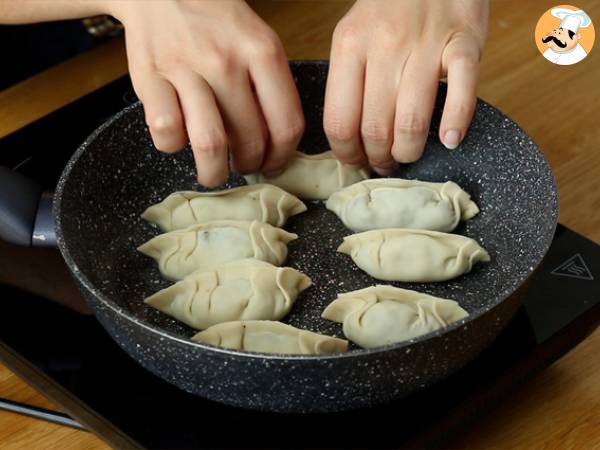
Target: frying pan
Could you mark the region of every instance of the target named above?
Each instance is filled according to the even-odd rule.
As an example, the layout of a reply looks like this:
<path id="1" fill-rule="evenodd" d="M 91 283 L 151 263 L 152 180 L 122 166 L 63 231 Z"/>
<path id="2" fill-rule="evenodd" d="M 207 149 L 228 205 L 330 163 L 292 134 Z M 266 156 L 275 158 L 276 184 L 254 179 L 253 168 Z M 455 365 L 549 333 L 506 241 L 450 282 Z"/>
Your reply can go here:
<path id="1" fill-rule="evenodd" d="M 405 396 L 438 381 L 469 362 L 497 336 L 517 309 L 526 290 L 526 280 L 540 263 L 551 243 L 557 219 L 557 198 L 554 177 L 541 152 L 523 130 L 493 107 L 479 100 L 470 130 L 460 149 L 448 151 L 436 139 L 446 87 L 441 84 L 425 154 L 417 163 L 400 166 L 395 176 L 433 181 L 454 180 L 468 191 L 481 208 L 481 213 L 455 231 L 474 238 L 491 253 L 491 263 L 475 267 L 472 272 L 448 283 L 391 284 L 458 301 L 471 315 L 451 326 L 411 340 L 373 349 L 352 348 L 348 353 L 317 356 L 261 354 L 224 349 L 190 341 L 195 331 L 144 304 L 143 298 L 170 284 L 161 277 L 154 261 L 136 252 L 136 247 L 159 233 L 158 229 L 140 219 L 141 211 L 177 190 L 204 189 L 196 183 L 191 151 L 168 155 L 154 150 L 139 103 L 126 108 L 96 130 L 73 155 L 60 178 L 53 202 L 58 246 L 89 305 L 106 330 L 130 356 L 154 374 L 187 391 L 209 399 L 246 408 L 284 412 L 328 412 L 366 407 Z M 342 336 L 341 325 L 320 318 L 321 311 L 339 293 L 379 283 L 358 269 L 347 256 L 334 251 L 350 231 L 320 202 L 311 202 L 307 212 L 291 219 L 285 227 L 301 237 L 289 245 L 288 265 L 307 273 L 315 284 L 300 297 L 284 322 L 325 334 Z M 13 173 L 2 173 L 2 191 L 13 193 L 3 197 L 3 238 L 24 244 L 53 244 L 48 198 L 39 202 L 39 192 Z M 322 110 L 327 62 L 291 62 L 308 125 L 299 150 L 314 154 L 328 148 L 322 128 Z M 228 187 L 244 184 L 242 177 L 232 174 L 227 183 Z"/>

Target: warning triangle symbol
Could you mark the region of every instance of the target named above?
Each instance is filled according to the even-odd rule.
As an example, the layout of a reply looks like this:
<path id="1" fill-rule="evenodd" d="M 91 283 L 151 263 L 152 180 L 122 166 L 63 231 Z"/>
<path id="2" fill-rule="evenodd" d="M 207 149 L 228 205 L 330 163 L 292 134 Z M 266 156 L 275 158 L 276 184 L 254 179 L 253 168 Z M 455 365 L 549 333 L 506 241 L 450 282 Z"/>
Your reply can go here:
<path id="1" fill-rule="evenodd" d="M 551 274 L 561 276 L 569 277 L 578 279 L 589 280 L 594 280 L 594 278 L 588 267 L 580 254 L 579 253 L 574 255 L 567 260 L 558 267 L 551 272 Z"/>

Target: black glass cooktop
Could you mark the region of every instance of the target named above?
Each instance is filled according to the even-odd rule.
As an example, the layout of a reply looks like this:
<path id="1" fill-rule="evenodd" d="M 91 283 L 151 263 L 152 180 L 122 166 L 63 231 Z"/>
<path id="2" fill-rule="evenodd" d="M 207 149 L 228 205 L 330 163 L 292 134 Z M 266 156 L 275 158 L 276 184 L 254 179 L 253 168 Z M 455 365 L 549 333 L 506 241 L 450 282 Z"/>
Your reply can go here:
<path id="1" fill-rule="evenodd" d="M 222 405 L 187 394 L 156 377 L 137 364 L 116 345 L 93 317 L 81 315 L 49 301 L 6 287 L 0 289 L 2 312 L 0 319 L 0 359 L 67 408 L 74 417 L 117 447 L 131 446 L 134 442 L 148 448 L 359 448 L 417 446 L 439 444 L 465 426 L 482 411 L 488 411 L 496 401 L 518 383 L 559 358 L 591 332 L 600 320 L 600 247 L 565 228 L 559 227 L 552 249 L 537 274 L 526 302 L 497 341 L 474 362 L 448 379 L 411 397 L 379 407 L 347 413 L 308 415 L 288 415 L 253 412 Z M 232 432 L 223 432 L 228 423 Z M 376 440 L 370 431 L 377 429 Z"/>
<path id="2" fill-rule="evenodd" d="M 533 278 L 525 303 L 495 343 L 472 363 L 446 380 L 413 396 L 379 407 L 347 413 L 307 415 L 289 415 L 254 412 L 221 405 L 186 393 L 154 376 L 138 365 L 115 344 L 93 317 L 81 315 L 49 301 L 0 284 L 0 360 L 64 408 L 78 421 L 117 448 L 137 446 L 153 448 L 382 448 L 441 446 L 483 412 L 488 411 L 517 384 L 558 359 L 594 330 L 600 321 L 600 246 L 559 225 L 551 250 Z M 134 99 L 128 78 L 123 78 L 0 141 L 0 164 L 13 167 L 37 179 L 51 189 L 65 162 L 76 147 L 99 123 Z"/>

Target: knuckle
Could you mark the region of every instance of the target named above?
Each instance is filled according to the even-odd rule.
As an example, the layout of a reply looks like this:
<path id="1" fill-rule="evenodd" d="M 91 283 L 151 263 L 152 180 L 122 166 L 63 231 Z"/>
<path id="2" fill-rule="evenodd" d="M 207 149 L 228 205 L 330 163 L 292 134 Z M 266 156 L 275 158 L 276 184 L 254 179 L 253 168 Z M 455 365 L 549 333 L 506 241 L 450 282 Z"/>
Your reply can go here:
<path id="1" fill-rule="evenodd" d="M 301 137 L 304 132 L 305 127 L 304 120 L 301 120 L 284 128 L 275 130 L 271 134 L 271 138 L 272 142 L 276 145 L 283 144 L 291 144 L 297 142 Z"/>
<path id="2" fill-rule="evenodd" d="M 146 119 L 147 124 L 150 129 L 152 133 L 169 134 L 173 134 L 179 132 L 182 126 L 181 120 L 176 115 L 165 113 L 160 114 L 147 114 Z"/>
<path id="3" fill-rule="evenodd" d="M 357 133 L 353 128 L 345 124 L 338 120 L 332 119 L 325 119 L 324 124 L 324 130 L 328 138 L 334 141 L 342 143 L 347 143 L 352 141 L 356 138 Z"/>
<path id="4" fill-rule="evenodd" d="M 216 74 L 219 76 L 230 74 L 234 72 L 235 68 L 235 62 L 233 56 L 227 52 L 214 50 L 212 51 L 207 51 L 203 59 L 203 65 L 208 69 L 209 73 Z"/>
<path id="5" fill-rule="evenodd" d="M 463 37 L 458 37 L 451 40 L 445 50 L 447 53 L 447 57 L 450 62 L 455 65 L 461 65 L 468 69 L 477 69 L 479 65 L 479 61 L 481 54 L 480 48 L 470 40 Z"/>
<path id="6" fill-rule="evenodd" d="M 144 78 L 153 78 L 157 77 L 168 79 L 183 70 L 185 70 L 188 65 L 187 61 L 184 56 L 178 53 L 168 54 L 161 53 L 143 62 L 137 64 L 133 71 L 135 73 L 135 77 Z"/>
<path id="7" fill-rule="evenodd" d="M 401 35 L 398 31 L 388 24 L 380 24 L 378 27 L 375 39 L 374 39 L 379 49 L 387 53 L 394 52 L 400 48 L 403 40 Z"/>
<path id="8" fill-rule="evenodd" d="M 427 134 L 429 126 L 428 121 L 422 117 L 414 114 L 407 114 L 399 117 L 397 123 L 395 127 L 395 133 L 401 135 L 408 135 L 419 136 Z"/>
<path id="9" fill-rule="evenodd" d="M 192 148 L 200 152 L 212 155 L 224 150 L 226 143 L 226 139 L 223 133 L 217 130 L 209 130 L 211 131 L 194 132 L 189 135 Z"/>
<path id="10" fill-rule="evenodd" d="M 336 27 L 333 34 L 332 44 L 334 48 L 341 50 L 355 50 L 361 44 L 362 38 L 363 28 L 351 22 L 345 21 L 340 21 Z"/>
<path id="11" fill-rule="evenodd" d="M 133 56 L 130 58 L 129 67 L 130 75 L 132 79 L 135 83 L 138 83 L 149 77 L 154 76 L 159 72 L 158 62 L 153 58 L 146 58 L 134 59 Z"/>
<path id="12" fill-rule="evenodd" d="M 173 53 L 175 54 L 163 56 L 162 60 L 157 63 L 157 72 L 167 78 L 182 72 L 189 70 L 189 62 L 184 55 L 177 53 Z"/>
<path id="13" fill-rule="evenodd" d="M 392 136 L 391 129 L 386 125 L 378 121 L 371 120 L 367 120 L 362 122 L 361 129 L 361 134 L 365 140 L 376 143 L 381 144 L 391 144 Z"/>
<path id="14" fill-rule="evenodd" d="M 272 60 L 284 57 L 284 53 L 282 45 L 278 37 L 274 31 L 270 30 L 264 30 L 259 34 L 258 34 L 250 44 L 250 51 L 252 56 L 264 60 Z"/>

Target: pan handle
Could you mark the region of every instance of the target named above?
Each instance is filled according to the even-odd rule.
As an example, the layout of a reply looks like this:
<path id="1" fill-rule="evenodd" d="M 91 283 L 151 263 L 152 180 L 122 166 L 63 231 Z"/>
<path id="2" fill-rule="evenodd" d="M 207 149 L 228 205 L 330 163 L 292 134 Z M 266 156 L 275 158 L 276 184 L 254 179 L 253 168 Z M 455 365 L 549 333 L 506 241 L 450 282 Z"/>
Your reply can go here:
<path id="1" fill-rule="evenodd" d="M 28 178 L 23 175 L 0 165 L 0 238 L 11 243 L 24 246 L 47 247 L 56 247 L 56 237 L 54 225 L 54 219 L 52 211 L 53 197 L 52 193 L 44 192 L 41 185 L 35 181 Z"/>

